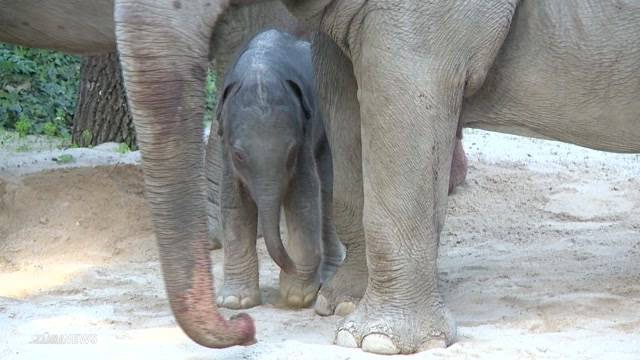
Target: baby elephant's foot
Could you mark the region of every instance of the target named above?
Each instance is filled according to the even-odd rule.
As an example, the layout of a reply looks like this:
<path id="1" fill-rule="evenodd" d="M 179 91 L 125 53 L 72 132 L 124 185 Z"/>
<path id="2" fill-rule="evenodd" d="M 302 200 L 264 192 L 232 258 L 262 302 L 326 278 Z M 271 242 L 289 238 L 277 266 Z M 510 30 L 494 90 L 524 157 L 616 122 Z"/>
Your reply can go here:
<path id="1" fill-rule="evenodd" d="M 321 281 L 323 284 L 330 280 L 334 275 L 342 262 L 342 258 L 334 258 L 324 258 L 320 269 L 320 273 Z"/>
<path id="2" fill-rule="evenodd" d="M 317 273 L 306 275 L 302 275 L 298 274 L 294 275 L 289 275 L 281 271 L 280 274 L 280 290 L 281 296 L 288 306 L 295 308 L 302 308 L 310 306 L 316 298 L 317 293 L 320 286 L 320 280 Z"/>
<path id="3" fill-rule="evenodd" d="M 234 309 L 247 309 L 261 304 L 261 295 L 258 286 L 250 287 L 236 286 L 228 285 L 225 283 L 220 292 L 217 298 L 217 302 L 219 306 Z"/>
<path id="4" fill-rule="evenodd" d="M 334 315 L 345 316 L 354 311 L 360 299 L 363 295 L 365 291 L 368 279 L 366 265 L 358 263 L 352 260 L 345 260 L 344 264 L 338 268 L 334 276 L 328 281 L 323 283 L 318 296 L 315 306 L 316 313 L 323 316 Z"/>

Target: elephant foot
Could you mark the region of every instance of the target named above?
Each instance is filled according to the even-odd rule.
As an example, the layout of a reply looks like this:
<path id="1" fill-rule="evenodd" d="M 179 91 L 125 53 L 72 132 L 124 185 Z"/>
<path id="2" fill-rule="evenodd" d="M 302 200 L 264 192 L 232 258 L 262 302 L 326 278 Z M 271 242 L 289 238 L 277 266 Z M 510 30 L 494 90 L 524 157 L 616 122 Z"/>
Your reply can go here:
<path id="1" fill-rule="evenodd" d="M 320 280 L 318 274 L 314 273 L 307 276 L 298 274 L 294 275 L 285 274 L 282 270 L 280 273 L 280 289 L 281 297 L 289 307 L 296 308 L 302 308 L 310 306 L 316 298 L 317 293 L 320 286 Z"/>
<path id="2" fill-rule="evenodd" d="M 321 263 L 320 276 L 321 281 L 323 284 L 325 283 L 334 276 L 340 266 L 343 258 L 339 258 L 324 258 L 322 264 Z"/>
<path id="3" fill-rule="evenodd" d="M 389 355 L 396 354 L 409 354 L 435 348 L 445 348 L 454 341 L 456 331 L 454 321 L 446 308 L 441 304 L 432 305 L 424 304 L 418 304 L 414 301 L 408 302 L 402 306 L 398 304 L 391 304 L 387 301 L 379 301 L 374 304 L 367 299 L 363 299 L 356 310 L 346 318 L 336 331 L 335 343 L 340 346 L 349 347 L 359 347 L 366 352 Z"/>
<path id="4" fill-rule="evenodd" d="M 350 260 L 354 258 L 347 258 L 344 264 L 338 268 L 334 276 L 328 282 L 324 283 L 319 292 L 315 307 L 316 313 L 323 316 L 334 315 L 345 316 L 354 311 L 367 286 L 368 277 L 364 258 L 362 264 Z"/>
<path id="5" fill-rule="evenodd" d="M 261 304 L 261 295 L 258 286 L 249 287 L 235 286 L 224 284 L 217 298 L 217 302 L 220 307 L 224 307 L 232 309 L 247 309 Z"/>

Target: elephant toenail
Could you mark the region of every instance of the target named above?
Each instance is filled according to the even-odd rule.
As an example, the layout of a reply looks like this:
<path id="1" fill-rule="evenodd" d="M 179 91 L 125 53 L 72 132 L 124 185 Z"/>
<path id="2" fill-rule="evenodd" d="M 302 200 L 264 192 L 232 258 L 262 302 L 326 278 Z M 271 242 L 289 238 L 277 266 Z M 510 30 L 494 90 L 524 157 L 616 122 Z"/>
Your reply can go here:
<path id="1" fill-rule="evenodd" d="M 300 296 L 298 295 L 290 295 L 288 298 L 288 303 L 295 306 L 299 306 L 302 304 L 302 300 Z"/>
<path id="2" fill-rule="evenodd" d="M 400 352 L 399 350 L 388 336 L 381 334 L 374 334 L 366 335 L 362 342 L 362 350 L 366 352 L 388 355 L 398 354 Z"/>
<path id="3" fill-rule="evenodd" d="M 346 301 L 348 302 L 343 302 L 337 305 L 335 310 L 335 314 L 339 316 L 345 316 L 351 314 L 356 308 L 356 304 L 350 301 Z"/>
<path id="4" fill-rule="evenodd" d="M 241 307 L 246 308 L 251 307 L 253 304 L 254 303 L 252 299 L 248 297 L 243 299 L 242 299 L 241 303 Z"/>
<path id="5" fill-rule="evenodd" d="M 351 333 L 346 330 L 339 330 L 336 336 L 335 343 L 335 344 L 340 346 L 353 348 L 357 348 L 358 346 L 357 342 L 355 338 Z"/>
<path id="6" fill-rule="evenodd" d="M 318 295 L 315 306 L 315 310 L 318 315 L 325 316 L 332 315 L 332 310 L 329 303 L 326 298 L 322 295 Z"/>
<path id="7" fill-rule="evenodd" d="M 306 296 L 305 295 L 304 301 L 304 305 L 310 304 L 312 302 L 316 295 L 315 293 L 311 293 Z"/>

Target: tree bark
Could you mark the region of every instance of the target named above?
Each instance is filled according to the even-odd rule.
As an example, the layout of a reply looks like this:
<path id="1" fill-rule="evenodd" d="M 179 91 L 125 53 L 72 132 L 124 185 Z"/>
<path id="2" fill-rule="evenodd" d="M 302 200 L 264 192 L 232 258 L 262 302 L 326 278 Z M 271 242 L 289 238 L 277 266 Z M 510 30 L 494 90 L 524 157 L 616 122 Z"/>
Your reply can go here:
<path id="1" fill-rule="evenodd" d="M 132 149 L 136 148 L 136 136 L 126 97 L 119 61 L 116 53 L 111 53 L 107 55 L 83 57 L 81 67 L 81 77 L 72 129 L 72 142 L 81 146 L 93 146 L 106 142 L 124 142 Z"/>

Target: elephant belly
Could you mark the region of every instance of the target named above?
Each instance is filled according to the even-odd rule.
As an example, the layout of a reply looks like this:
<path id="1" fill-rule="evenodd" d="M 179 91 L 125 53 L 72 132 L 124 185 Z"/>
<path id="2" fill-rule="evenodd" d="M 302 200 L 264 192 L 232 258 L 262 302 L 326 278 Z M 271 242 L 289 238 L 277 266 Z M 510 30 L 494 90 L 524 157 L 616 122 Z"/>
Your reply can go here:
<path id="1" fill-rule="evenodd" d="M 640 152 L 640 2 L 582 1 L 537 0 L 522 2 L 517 11 L 508 36 L 482 88 L 475 94 L 465 100 L 462 111 L 463 120 L 466 126 L 522 135 L 547 138 L 611 152 Z"/>
<path id="2" fill-rule="evenodd" d="M 8 0 L 0 0 L 0 41 L 37 48 L 44 48 L 79 54 L 94 54 L 111 52 L 115 50 L 115 36 L 113 16 L 114 8 L 113 0 L 66 0 L 56 1 L 22 0 L 18 1 Z"/>

